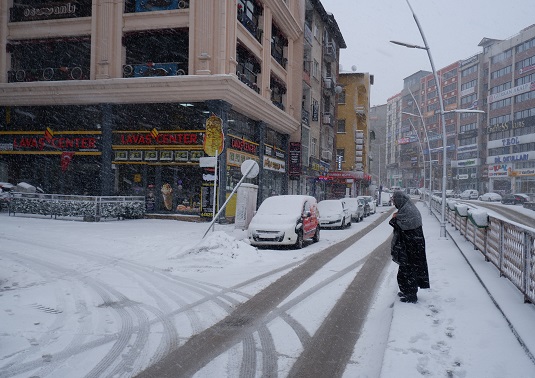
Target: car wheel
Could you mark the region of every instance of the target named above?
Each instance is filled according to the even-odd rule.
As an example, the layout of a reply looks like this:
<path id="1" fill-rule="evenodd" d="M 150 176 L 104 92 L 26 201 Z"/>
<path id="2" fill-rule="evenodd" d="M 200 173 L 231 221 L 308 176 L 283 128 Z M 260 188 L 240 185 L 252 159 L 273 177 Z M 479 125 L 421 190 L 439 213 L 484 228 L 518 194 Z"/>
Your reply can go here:
<path id="1" fill-rule="evenodd" d="M 345 217 L 342 221 L 340 228 L 340 229 L 344 229 L 345 227 Z"/>
<path id="2" fill-rule="evenodd" d="M 320 239 L 320 227 L 318 226 L 317 225 L 315 233 L 312 239 L 314 243 L 315 242 L 318 242 Z"/>
<path id="3" fill-rule="evenodd" d="M 303 233 L 302 230 L 300 230 L 297 235 L 297 239 L 295 244 L 295 248 L 298 249 L 302 249 L 304 245 Z"/>
<path id="4" fill-rule="evenodd" d="M 347 223 L 346 227 L 349 228 L 351 227 L 351 220 Z"/>

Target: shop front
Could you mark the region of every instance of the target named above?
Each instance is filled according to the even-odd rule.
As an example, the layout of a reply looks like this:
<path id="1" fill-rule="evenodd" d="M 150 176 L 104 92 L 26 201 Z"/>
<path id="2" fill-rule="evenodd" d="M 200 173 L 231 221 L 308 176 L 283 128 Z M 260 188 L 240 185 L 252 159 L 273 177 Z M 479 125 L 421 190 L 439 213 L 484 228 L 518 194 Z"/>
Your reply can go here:
<path id="1" fill-rule="evenodd" d="M 262 168 L 259 177 L 250 182 L 259 186 L 259 203 L 269 195 L 287 193 L 287 156 L 288 136 L 276 132 L 262 122 L 250 119 L 230 109 L 228 105 L 220 101 L 208 101 L 199 103 L 111 104 L 72 106 L 2 107 L 0 117 L 0 181 L 8 181 L 14 184 L 23 181 L 42 188 L 45 192 L 58 194 L 104 196 L 112 195 L 127 196 L 145 196 L 148 212 L 181 213 L 211 216 L 216 201 L 216 209 L 221 206 L 242 176 L 240 166 L 247 159 L 256 160 Z M 218 172 L 213 167 L 201 167 L 200 160 L 211 155 L 206 152 L 204 143 L 207 133 L 207 122 L 211 116 L 220 121 L 222 144 L 217 156 Z M 212 201 L 209 213 L 203 209 L 203 199 Z M 231 205 L 223 216 L 232 217 L 235 211 Z M 214 183 L 217 176 L 217 193 L 214 193 Z"/>

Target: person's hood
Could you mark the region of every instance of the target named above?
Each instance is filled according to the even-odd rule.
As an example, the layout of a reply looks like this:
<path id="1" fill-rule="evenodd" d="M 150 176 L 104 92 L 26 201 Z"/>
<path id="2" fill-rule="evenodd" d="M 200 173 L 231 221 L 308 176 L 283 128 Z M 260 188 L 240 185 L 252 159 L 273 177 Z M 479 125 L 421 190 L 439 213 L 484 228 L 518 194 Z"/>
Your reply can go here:
<path id="1" fill-rule="evenodd" d="M 393 200 L 394 206 L 398 209 L 399 209 L 404 206 L 407 201 L 410 201 L 410 197 L 406 194 L 400 191 L 395 191 L 393 194 Z"/>

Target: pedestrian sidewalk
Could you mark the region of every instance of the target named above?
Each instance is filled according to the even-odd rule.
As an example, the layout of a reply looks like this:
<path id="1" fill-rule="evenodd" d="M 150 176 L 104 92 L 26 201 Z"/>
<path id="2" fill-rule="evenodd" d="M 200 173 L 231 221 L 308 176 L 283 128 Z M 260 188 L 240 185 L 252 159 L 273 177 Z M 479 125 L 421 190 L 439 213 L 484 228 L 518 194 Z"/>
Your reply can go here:
<path id="1" fill-rule="evenodd" d="M 461 234 L 448 224 L 446 238 L 440 238 L 440 220 L 429 214 L 429 210 L 422 202 L 418 202 L 418 207 L 422 215 L 431 285 L 430 289 L 418 291 L 418 304 L 403 303 L 398 300 L 395 276 L 390 281 L 390 290 L 394 303 L 392 320 L 382 364 L 381 377 L 413 377 L 417 376 L 458 377 L 535 377 L 535 308 L 533 304 L 523 302 L 523 296 L 509 280 L 503 277 L 492 263 L 486 262 L 481 252 L 476 250 Z"/>

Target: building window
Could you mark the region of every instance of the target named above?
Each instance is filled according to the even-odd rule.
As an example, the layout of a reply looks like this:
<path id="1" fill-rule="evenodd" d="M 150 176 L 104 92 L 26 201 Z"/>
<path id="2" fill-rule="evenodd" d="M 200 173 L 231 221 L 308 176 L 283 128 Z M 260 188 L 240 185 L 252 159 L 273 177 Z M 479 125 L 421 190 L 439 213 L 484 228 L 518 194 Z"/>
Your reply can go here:
<path id="1" fill-rule="evenodd" d="M 319 70 L 320 72 L 319 66 L 319 62 L 315 59 L 314 59 L 312 71 L 312 76 L 317 79 L 319 79 Z"/>
<path id="2" fill-rule="evenodd" d="M 288 44 L 288 40 L 277 26 L 273 24 L 272 26 L 271 49 L 271 55 L 282 67 L 286 68 L 287 58 L 286 60 L 284 52 L 285 48 Z"/>
<path id="3" fill-rule="evenodd" d="M 337 122 L 337 133 L 341 134 L 345 134 L 346 132 L 346 123 L 345 119 L 339 119 Z"/>
<path id="4" fill-rule="evenodd" d="M 345 104 L 346 102 L 346 94 L 345 90 L 341 90 L 343 91 L 338 95 L 338 104 Z"/>
<path id="5" fill-rule="evenodd" d="M 510 74 L 512 70 L 512 66 L 510 65 L 508 66 L 495 71 L 491 72 L 491 79 L 496 79 L 505 75 Z"/>
<path id="6" fill-rule="evenodd" d="M 478 66 L 476 65 L 471 67 L 470 67 L 461 71 L 461 77 L 469 76 L 470 75 L 477 72 L 478 70 Z"/>
<path id="7" fill-rule="evenodd" d="M 270 82 L 271 95 L 271 99 L 272 103 L 281 109 L 284 110 L 284 97 L 283 97 L 286 92 L 286 88 L 284 84 L 278 79 L 273 76 L 272 75 Z"/>
<path id="8" fill-rule="evenodd" d="M 337 149 L 336 151 L 337 157 L 336 155 L 337 161 L 338 162 L 345 162 L 345 149 Z"/>
<path id="9" fill-rule="evenodd" d="M 254 90 L 258 93 L 261 91 L 258 85 L 258 75 L 261 71 L 261 67 L 254 55 L 244 48 L 239 45 L 237 47 L 236 54 L 237 62 L 236 73 L 239 79 L 248 86 Z"/>
<path id="10" fill-rule="evenodd" d="M 245 27 L 259 42 L 262 34 L 260 29 L 258 28 L 260 20 L 259 19 L 262 12 L 262 8 L 257 1 L 251 0 L 238 0 L 237 3 L 238 10 L 237 11 L 237 18 L 244 27 Z"/>

